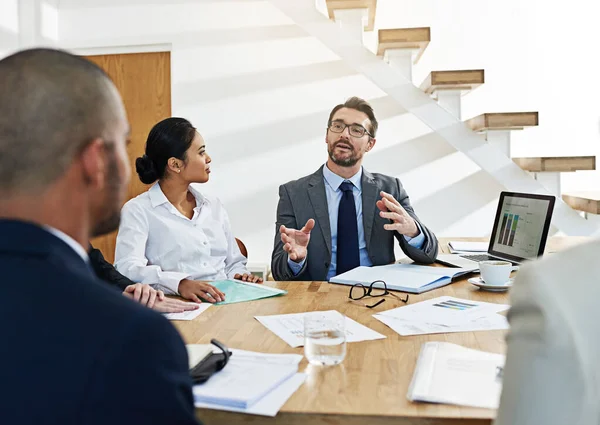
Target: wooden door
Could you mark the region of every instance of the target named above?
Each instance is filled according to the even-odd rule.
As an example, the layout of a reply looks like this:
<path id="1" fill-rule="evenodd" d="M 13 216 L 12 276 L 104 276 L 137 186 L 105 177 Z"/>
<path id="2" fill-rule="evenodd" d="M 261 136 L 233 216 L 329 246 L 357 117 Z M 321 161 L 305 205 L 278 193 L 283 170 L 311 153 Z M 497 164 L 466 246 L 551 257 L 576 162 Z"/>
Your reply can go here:
<path id="1" fill-rule="evenodd" d="M 148 186 L 141 183 L 135 171 L 135 159 L 144 153 L 146 139 L 152 126 L 161 120 L 171 116 L 171 93 L 170 52 L 120 54 L 86 56 L 86 58 L 101 67 L 112 79 L 122 96 L 131 128 L 131 142 L 128 148 L 128 154 L 132 170 L 132 176 L 129 186 L 127 201 L 132 198 L 147 190 Z M 114 262 L 115 244 L 117 231 L 112 233 L 92 240 L 93 247 L 100 249 L 107 261 Z"/>

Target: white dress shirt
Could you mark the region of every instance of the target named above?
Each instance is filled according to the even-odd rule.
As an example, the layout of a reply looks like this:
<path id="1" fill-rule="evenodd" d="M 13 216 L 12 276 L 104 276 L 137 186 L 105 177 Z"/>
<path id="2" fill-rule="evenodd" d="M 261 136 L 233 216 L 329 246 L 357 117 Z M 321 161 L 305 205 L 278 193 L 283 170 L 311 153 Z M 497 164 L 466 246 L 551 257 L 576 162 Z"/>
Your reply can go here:
<path id="1" fill-rule="evenodd" d="M 44 229 L 55 236 L 60 239 L 73 249 L 84 261 L 89 264 L 89 257 L 87 251 L 76 241 L 72 237 L 61 231 L 55 228 L 45 225 Z"/>
<path id="2" fill-rule="evenodd" d="M 197 200 L 191 220 L 184 216 L 170 203 L 157 182 L 146 192 L 127 202 L 122 209 L 120 225 L 116 243 L 115 266 L 118 271 L 135 282 L 149 284 L 170 294 L 177 294 L 179 283 L 186 278 L 195 280 L 208 281 L 231 278 L 236 274 L 248 273 L 246 266 L 247 259 L 242 255 L 232 234 L 228 216 L 221 202 L 216 198 L 204 196 L 190 185 L 189 190 Z"/>

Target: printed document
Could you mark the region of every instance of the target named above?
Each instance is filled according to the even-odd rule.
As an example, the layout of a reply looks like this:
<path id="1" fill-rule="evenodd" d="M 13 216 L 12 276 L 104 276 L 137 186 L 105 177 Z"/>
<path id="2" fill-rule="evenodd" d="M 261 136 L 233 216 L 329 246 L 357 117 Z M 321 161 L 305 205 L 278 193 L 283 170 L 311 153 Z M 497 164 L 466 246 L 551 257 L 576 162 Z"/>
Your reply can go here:
<path id="1" fill-rule="evenodd" d="M 204 303 L 198 304 L 199 308 L 196 310 L 186 311 L 179 313 L 167 313 L 163 314 L 167 319 L 172 320 L 189 321 L 194 319 L 211 306 L 211 303 Z"/>
<path id="2" fill-rule="evenodd" d="M 309 312 L 307 313 L 300 313 L 279 315 L 263 316 L 254 316 L 258 321 L 282 339 L 292 347 L 300 347 L 304 345 L 304 317 L 309 314 L 317 312 Z M 345 316 L 345 329 L 347 342 L 356 342 L 368 340 L 385 339 L 385 336 Z M 333 319 L 338 313 L 334 310 L 318 312 L 326 316 L 331 315 Z"/>
<path id="3" fill-rule="evenodd" d="M 372 316 L 403 336 L 444 333 L 469 332 L 478 331 L 501 330 L 509 329 L 509 325 L 505 316 L 497 314 L 481 317 L 456 325 L 446 325 L 421 322 L 409 321 L 381 314 L 376 314 Z"/>
<path id="4" fill-rule="evenodd" d="M 412 304 L 381 312 L 379 315 L 389 316 L 411 322 L 428 323 L 448 326 L 465 324 L 475 319 L 497 313 L 508 309 L 510 305 L 483 302 L 457 298 L 448 296 L 444 296 Z"/>
<path id="5" fill-rule="evenodd" d="M 418 360 L 408 392 L 407 398 L 412 401 L 452 404 L 486 408 L 498 408 L 502 386 L 501 378 L 505 360 L 505 355 L 484 352 L 445 342 L 427 342 L 422 345 Z"/>

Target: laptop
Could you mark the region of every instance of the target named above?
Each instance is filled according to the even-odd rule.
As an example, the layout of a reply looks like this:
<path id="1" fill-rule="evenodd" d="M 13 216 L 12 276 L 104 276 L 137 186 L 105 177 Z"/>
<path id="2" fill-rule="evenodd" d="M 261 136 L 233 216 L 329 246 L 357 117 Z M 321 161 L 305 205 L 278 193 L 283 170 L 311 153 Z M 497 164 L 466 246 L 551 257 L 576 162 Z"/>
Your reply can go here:
<path id="1" fill-rule="evenodd" d="M 478 262 L 486 260 L 502 260 L 517 264 L 540 257 L 544 252 L 555 202 L 555 196 L 502 191 L 500 196 L 487 252 L 483 254 L 439 254 L 436 261 L 446 265 L 467 268 L 478 268 Z"/>

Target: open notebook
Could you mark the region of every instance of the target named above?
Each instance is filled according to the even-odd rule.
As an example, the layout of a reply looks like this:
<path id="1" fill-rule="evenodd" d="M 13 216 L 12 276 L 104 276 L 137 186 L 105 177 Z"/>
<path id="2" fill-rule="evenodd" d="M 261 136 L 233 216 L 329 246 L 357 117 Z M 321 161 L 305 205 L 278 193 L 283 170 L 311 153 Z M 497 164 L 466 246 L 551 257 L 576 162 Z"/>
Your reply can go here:
<path id="1" fill-rule="evenodd" d="M 484 352 L 445 342 L 426 342 L 422 346 L 407 396 L 409 400 L 437 403 L 451 404 L 487 408 L 498 408 L 502 386 L 501 376 L 505 360 L 505 355 Z"/>
<path id="2" fill-rule="evenodd" d="M 411 293 L 421 293 L 432 290 L 451 283 L 452 279 L 459 276 L 476 270 L 477 266 L 470 268 L 466 268 L 422 266 L 413 264 L 397 264 L 368 267 L 360 266 L 339 275 L 332 277 L 328 282 L 349 285 L 360 283 L 364 285 L 368 285 L 372 282 L 379 280 L 385 281 L 388 289 L 401 291 Z"/>

